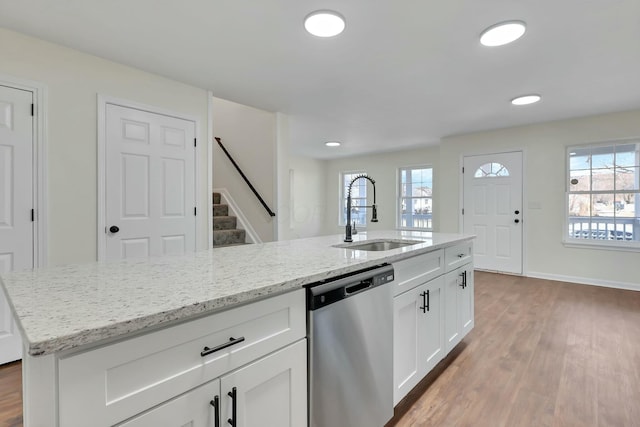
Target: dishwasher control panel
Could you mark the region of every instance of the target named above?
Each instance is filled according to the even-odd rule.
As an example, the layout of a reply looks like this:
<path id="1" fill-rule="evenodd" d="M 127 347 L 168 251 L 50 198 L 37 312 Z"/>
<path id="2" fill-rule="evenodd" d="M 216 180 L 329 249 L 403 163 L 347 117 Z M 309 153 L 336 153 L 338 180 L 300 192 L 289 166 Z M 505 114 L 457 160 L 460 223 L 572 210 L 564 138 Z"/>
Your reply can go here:
<path id="1" fill-rule="evenodd" d="M 307 302 L 308 310 L 315 310 L 338 301 L 352 296 L 371 288 L 386 284 L 394 280 L 394 271 L 392 265 L 384 264 L 384 265 L 344 275 L 310 285 L 307 289 Z"/>

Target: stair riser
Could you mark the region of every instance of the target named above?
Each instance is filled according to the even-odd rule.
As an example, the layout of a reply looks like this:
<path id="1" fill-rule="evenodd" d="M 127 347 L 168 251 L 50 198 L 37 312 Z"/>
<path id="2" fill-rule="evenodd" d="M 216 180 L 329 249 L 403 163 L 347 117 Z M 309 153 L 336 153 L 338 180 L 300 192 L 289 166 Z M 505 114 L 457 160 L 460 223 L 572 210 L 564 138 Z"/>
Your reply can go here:
<path id="1" fill-rule="evenodd" d="M 213 205 L 213 216 L 228 216 L 228 205 L 219 204 L 217 205 Z"/>
<path id="2" fill-rule="evenodd" d="M 221 202 L 221 194 L 219 193 L 213 193 L 213 204 L 220 204 Z"/>
<path id="3" fill-rule="evenodd" d="M 214 230 L 213 235 L 213 245 L 215 246 L 232 244 L 245 243 L 245 230 Z"/>
<path id="4" fill-rule="evenodd" d="M 217 216 L 213 218 L 213 230 L 228 230 L 235 229 L 237 225 L 237 218 L 230 216 Z"/>

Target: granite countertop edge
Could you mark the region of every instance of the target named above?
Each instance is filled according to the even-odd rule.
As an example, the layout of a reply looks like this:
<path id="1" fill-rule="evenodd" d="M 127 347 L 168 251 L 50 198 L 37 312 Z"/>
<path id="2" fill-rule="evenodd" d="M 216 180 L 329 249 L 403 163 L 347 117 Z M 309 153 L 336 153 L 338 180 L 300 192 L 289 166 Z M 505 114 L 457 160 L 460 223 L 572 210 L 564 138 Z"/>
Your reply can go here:
<path id="1" fill-rule="evenodd" d="M 13 273 L 0 282 L 9 298 L 9 303 L 23 336 L 25 348 L 30 356 L 39 356 L 68 351 L 138 334 L 145 331 L 165 327 L 252 302 L 256 300 L 303 288 L 306 285 L 331 277 L 384 263 L 390 263 L 416 256 L 473 239 L 472 235 L 405 232 L 400 236 L 398 232 L 388 233 L 369 233 L 369 240 L 384 238 L 400 238 L 425 240 L 425 244 L 399 249 L 374 253 L 366 252 L 353 256 L 354 250 L 331 248 L 353 257 L 347 261 L 341 260 L 329 268 L 307 274 L 303 273 L 278 281 L 243 289 L 236 292 L 232 291 L 199 301 L 193 300 L 188 303 L 137 316 L 131 316 L 59 335 L 37 336 L 42 335 L 41 330 L 33 326 L 30 318 L 33 314 L 23 314 L 28 311 L 21 307 L 15 308 L 14 301 L 24 303 L 13 291 L 12 287 L 16 278 L 29 277 L 46 277 L 48 271 L 56 271 L 56 268 Z M 212 259 L 221 254 L 232 254 L 231 250 L 242 256 L 242 246 L 236 247 L 210 249 L 204 256 L 199 256 L 201 263 L 206 263 L 208 254 Z M 272 247 L 276 252 L 289 244 L 279 242 L 260 244 L 265 249 Z M 327 241 L 340 243 L 339 239 L 318 238 L 319 247 L 323 249 Z M 430 241 L 426 236 L 448 236 L 438 242 Z M 367 233 L 362 233 L 354 241 L 367 239 Z M 296 241 L 290 241 L 291 250 L 296 250 Z M 300 239 L 309 242 L 314 239 Z M 57 270 L 65 270 L 63 265 Z M 116 262 L 113 268 L 120 267 Z M 96 265 L 100 263 L 93 263 L 86 266 Z"/>

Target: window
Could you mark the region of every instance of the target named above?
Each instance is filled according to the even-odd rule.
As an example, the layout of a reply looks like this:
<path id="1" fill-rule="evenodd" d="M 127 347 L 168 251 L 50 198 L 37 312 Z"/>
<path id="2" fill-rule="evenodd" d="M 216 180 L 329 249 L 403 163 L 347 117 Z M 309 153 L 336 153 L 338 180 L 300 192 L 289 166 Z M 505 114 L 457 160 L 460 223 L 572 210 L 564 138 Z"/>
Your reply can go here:
<path id="1" fill-rule="evenodd" d="M 619 141 L 610 143 L 567 148 L 568 173 L 567 194 L 567 241 L 574 243 L 598 243 L 611 246 L 640 247 L 640 141 Z"/>
<path id="2" fill-rule="evenodd" d="M 398 216 L 399 220 L 398 228 L 403 229 L 409 229 L 432 230 L 433 194 L 433 168 L 425 166 L 418 167 L 408 167 L 399 169 L 399 212 Z"/>
<path id="3" fill-rule="evenodd" d="M 476 170 L 474 174 L 474 178 L 480 178 L 503 177 L 508 177 L 509 173 L 508 169 L 500 163 L 490 162 L 492 163 L 487 163 L 481 166 Z"/>
<path id="4" fill-rule="evenodd" d="M 360 179 L 353 183 L 351 190 L 351 197 L 352 201 L 351 206 L 351 219 L 352 225 L 355 220 L 356 226 L 366 226 L 366 209 L 361 206 L 367 206 L 367 183 L 370 182 L 366 179 Z M 341 174 L 340 211 L 340 225 L 345 225 L 347 216 L 347 203 L 348 189 L 350 182 L 357 176 L 367 174 L 361 170 L 360 172 L 344 172 Z"/>

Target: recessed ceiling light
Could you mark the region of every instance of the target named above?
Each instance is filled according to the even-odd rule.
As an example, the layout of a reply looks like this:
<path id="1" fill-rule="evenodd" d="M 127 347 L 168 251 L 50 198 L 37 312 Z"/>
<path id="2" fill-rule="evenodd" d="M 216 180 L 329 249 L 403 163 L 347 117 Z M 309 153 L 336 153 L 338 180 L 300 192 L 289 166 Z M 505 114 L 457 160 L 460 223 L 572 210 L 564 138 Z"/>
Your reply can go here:
<path id="1" fill-rule="evenodd" d="M 480 37 L 480 41 L 482 45 L 492 47 L 504 45 L 512 42 L 523 36 L 526 30 L 526 24 L 522 21 L 507 21 L 492 26 L 483 31 Z"/>
<path id="2" fill-rule="evenodd" d="M 512 105 L 520 106 L 532 104 L 540 101 L 541 100 L 541 96 L 536 94 L 529 94 L 531 95 L 526 95 L 517 97 L 511 100 Z"/>
<path id="3" fill-rule="evenodd" d="M 328 147 L 337 147 L 341 145 L 341 143 L 337 141 L 329 141 L 324 144 Z"/>
<path id="4" fill-rule="evenodd" d="M 314 12 L 313 12 L 306 17 L 304 23 L 305 29 L 311 34 L 320 37 L 332 37 L 342 33 L 345 28 L 345 20 L 338 12 L 327 10 L 319 10 Z"/>

